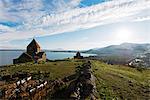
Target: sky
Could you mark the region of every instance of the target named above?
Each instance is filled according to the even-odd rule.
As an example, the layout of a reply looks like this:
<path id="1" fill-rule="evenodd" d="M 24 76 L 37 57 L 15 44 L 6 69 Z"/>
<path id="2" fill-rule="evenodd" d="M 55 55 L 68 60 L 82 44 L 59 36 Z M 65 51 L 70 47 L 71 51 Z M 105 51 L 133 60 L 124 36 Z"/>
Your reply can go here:
<path id="1" fill-rule="evenodd" d="M 150 43 L 150 0 L 0 0 L 0 49 L 25 49 L 27 45 L 31 42 L 34 37 L 40 45 L 42 49 L 57 50 L 87 50 L 87 49 L 103 47 L 110 45 L 115 45 L 120 44 L 125 42 L 132 43 Z"/>

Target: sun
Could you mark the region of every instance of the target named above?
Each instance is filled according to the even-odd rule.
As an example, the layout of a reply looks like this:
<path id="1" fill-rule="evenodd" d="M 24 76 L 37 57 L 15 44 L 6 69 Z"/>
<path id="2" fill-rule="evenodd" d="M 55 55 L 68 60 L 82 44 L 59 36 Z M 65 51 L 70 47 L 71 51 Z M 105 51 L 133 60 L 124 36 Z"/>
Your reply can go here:
<path id="1" fill-rule="evenodd" d="M 120 28 L 117 30 L 116 31 L 114 34 L 115 34 L 115 39 L 116 39 L 121 42 L 128 42 L 132 40 L 133 38 L 133 33 L 131 29 L 127 28 Z"/>

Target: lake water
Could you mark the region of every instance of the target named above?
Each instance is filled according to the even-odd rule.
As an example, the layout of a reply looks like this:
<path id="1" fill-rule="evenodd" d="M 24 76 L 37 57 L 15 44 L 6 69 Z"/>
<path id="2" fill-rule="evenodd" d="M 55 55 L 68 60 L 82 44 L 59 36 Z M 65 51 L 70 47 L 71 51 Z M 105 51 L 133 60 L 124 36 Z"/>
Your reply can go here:
<path id="1" fill-rule="evenodd" d="M 17 58 L 24 52 L 22 51 L 0 51 L 0 66 L 3 65 L 13 64 L 13 59 Z M 51 60 L 61 59 L 68 58 L 74 58 L 72 57 L 76 54 L 75 53 L 63 52 L 46 52 L 47 58 Z M 89 54 L 81 53 L 82 56 L 86 57 L 91 55 L 93 54 Z"/>

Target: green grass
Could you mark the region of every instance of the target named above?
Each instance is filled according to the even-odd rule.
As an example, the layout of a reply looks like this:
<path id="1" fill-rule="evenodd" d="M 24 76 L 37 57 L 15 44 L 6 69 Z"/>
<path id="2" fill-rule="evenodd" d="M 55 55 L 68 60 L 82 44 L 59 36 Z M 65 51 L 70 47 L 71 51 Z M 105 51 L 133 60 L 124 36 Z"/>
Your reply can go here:
<path id="1" fill-rule="evenodd" d="M 11 75 L 17 72 L 22 72 L 35 73 L 39 73 L 39 71 L 44 74 L 45 73 L 49 73 L 48 78 L 49 80 L 53 80 L 57 78 L 65 78 L 63 77 L 68 76 L 74 73 L 75 73 L 75 68 L 78 64 L 79 65 L 83 63 L 80 61 L 76 62 L 78 61 L 72 60 L 67 60 L 69 61 L 65 60 L 67 61 L 60 61 L 52 62 L 48 62 L 44 64 L 37 64 L 27 63 L 23 64 L 13 65 L 6 67 L 0 69 L 1 73 L 1 75 L 9 75 L 7 74 Z"/>
<path id="2" fill-rule="evenodd" d="M 91 61 L 92 65 L 93 73 L 97 79 L 96 82 L 97 89 L 98 93 L 98 97 L 103 100 L 123 100 L 127 99 L 134 100 L 142 100 L 149 99 L 150 97 L 149 93 L 150 85 L 150 70 L 148 69 L 143 69 L 131 68 L 126 66 L 118 65 L 109 65 L 101 62 L 99 61 L 93 60 Z M 13 74 L 17 72 L 22 72 L 37 73 L 37 77 L 36 75 L 33 77 L 38 78 L 39 77 L 38 74 L 39 70 L 44 76 L 44 73 L 49 73 L 48 76 L 48 80 L 54 80 L 57 78 L 63 78 L 66 76 L 68 76 L 74 74 L 76 69 L 74 68 L 77 66 L 82 64 L 84 62 L 80 60 L 66 60 L 62 61 L 48 62 L 44 64 L 35 64 L 29 63 L 16 65 L 12 65 L 2 68 L 0 68 L 0 75 Z"/>
<path id="3" fill-rule="evenodd" d="M 99 95 L 100 98 L 103 99 L 105 99 L 104 98 L 108 100 L 111 99 L 133 99 L 131 100 L 141 99 L 139 100 L 147 99 L 149 98 L 148 89 L 150 89 L 149 83 L 150 81 L 150 70 L 146 69 L 144 69 L 141 71 L 139 71 L 135 68 L 131 68 L 126 66 L 116 65 L 108 65 L 104 63 L 97 61 L 92 61 L 92 67 L 94 72 L 93 72 L 97 79 L 96 84 L 97 82 L 97 88 Z"/>

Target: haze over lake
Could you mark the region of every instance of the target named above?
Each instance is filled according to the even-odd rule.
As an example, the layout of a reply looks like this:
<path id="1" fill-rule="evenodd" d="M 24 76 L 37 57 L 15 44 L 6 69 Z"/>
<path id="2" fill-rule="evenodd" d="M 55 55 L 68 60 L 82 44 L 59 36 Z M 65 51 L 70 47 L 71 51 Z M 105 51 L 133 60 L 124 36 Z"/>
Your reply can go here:
<path id="1" fill-rule="evenodd" d="M 5 65 L 13 64 L 13 59 L 17 58 L 24 52 L 22 51 L 0 51 L 0 66 Z M 63 52 L 53 52 L 47 51 L 46 54 L 48 59 L 51 60 L 62 59 L 67 58 L 71 58 L 77 53 Z M 94 54 L 89 54 L 81 53 L 84 57 L 89 56 Z"/>

